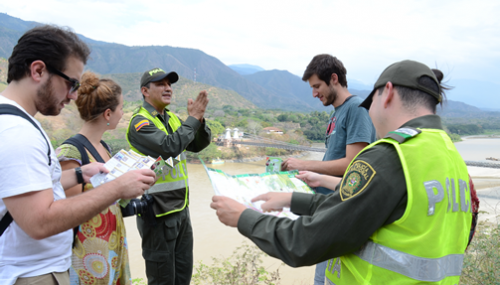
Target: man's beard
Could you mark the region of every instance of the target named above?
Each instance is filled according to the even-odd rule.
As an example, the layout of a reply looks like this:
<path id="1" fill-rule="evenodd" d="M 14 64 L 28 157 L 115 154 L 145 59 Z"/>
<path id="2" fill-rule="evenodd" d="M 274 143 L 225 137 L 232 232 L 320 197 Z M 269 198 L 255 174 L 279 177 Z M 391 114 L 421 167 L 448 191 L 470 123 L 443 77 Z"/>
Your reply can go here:
<path id="1" fill-rule="evenodd" d="M 329 86 L 330 91 L 326 97 L 326 101 L 323 103 L 325 107 L 326 106 L 333 105 L 334 101 L 337 99 L 338 95 L 335 89 L 330 87 Z"/>
<path id="2" fill-rule="evenodd" d="M 35 102 L 38 112 L 44 115 L 51 116 L 55 116 L 60 114 L 61 108 L 58 106 L 63 102 L 58 102 L 56 97 L 53 93 L 52 76 L 48 81 L 37 90 L 37 97 Z"/>

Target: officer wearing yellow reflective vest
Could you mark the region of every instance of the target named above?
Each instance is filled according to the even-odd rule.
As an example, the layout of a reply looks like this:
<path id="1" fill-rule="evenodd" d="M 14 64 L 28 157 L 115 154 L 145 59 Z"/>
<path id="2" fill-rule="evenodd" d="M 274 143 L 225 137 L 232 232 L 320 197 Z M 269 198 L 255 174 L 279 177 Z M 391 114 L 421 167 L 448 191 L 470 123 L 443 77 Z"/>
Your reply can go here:
<path id="1" fill-rule="evenodd" d="M 204 116 L 208 100 L 206 91 L 201 91 L 196 100 L 189 99 L 187 106 L 189 116 L 184 122 L 166 108 L 171 103 L 173 94 L 171 85 L 179 80 L 176 72 L 166 72 L 158 67 L 144 73 L 141 79 L 141 92 L 144 98 L 143 106 L 132 115 L 127 131 L 127 139 L 130 145 L 131 149 L 143 155 L 148 155 L 154 158 L 161 156 L 165 159 L 180 156 L 180 162 L 172 169 L 164 167 L 163 174 L 147 193 L 154 199 L 153 208 L 156 219 L 155 225 L 146 222 L 141 218 L 137 217 L 137 226 L 142 239 L 142 246 L 143 256 L 146 262 L 146 273 L 148 280 L 148 284 L 170 284 L 181 285 L 190 283 L 193 265 L 193 236 L 189 212 L 189 194 L 188 175 L 185 151 L 199 152 L 209 145 L 211 138 L 211 131 L 205 123 Z"/>
<path id="2" fill-rule="evenodd" d="M 442 127 L 440 119 L 436 114 L 436 106 L 443 101 L 442 73 L 438 70 L 432 70 L 418 62 L 406 60 L 394 64 L 385 69 L 375 84 L 373 91 L 360 106 L 367 108 L 378 135 L 383 138 L 365 148 L 350 164 L 342 179 L 310 172 L 302 172 L 297 176 L 313 187 L 320 186 L 336 190 L 334 194 L 324 195 L 269 193 L 255 197 L 253 201 L 266 201 L 261 207 L 265 210 L 277 210 L 287 207 L 302 217 L 294 221 L 260 214 L 226 197 L 214 196 L 211 207 L 215 209 L 221 222 L 233 226 L 259 246 L 262 250 L 292 266 L 311 265 L 329 259 L 326 271 L 327 284 L 458 284 L 472 220 L 470 188 L 466 165 Z"/>

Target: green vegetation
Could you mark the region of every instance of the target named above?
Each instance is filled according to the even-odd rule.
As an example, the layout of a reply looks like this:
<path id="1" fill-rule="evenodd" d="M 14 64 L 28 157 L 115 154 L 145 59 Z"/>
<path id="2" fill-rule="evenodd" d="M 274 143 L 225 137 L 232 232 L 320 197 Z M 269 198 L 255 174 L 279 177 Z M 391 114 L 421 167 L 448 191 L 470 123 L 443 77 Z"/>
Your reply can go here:
<path id="1" fill-rule="evenodd" d="M 448 133 L 448 135 L 452 141 L 453 142 L 459 142 L 463 140 L 461 138 L 460 135 L 456 134 L 451 133 L 453 134 Z"/>
<path id="2" fill-rule="evenodd" d="M 484 131 L 483 130 L 481 125 L 471 124 L 454 124 L 450 125 L 447 125 L 448 130 L 453 134 L 464 135 L 476 135 L 480 134 Z"/>
<path id="3" fill-rule="evenodd" d="M 147 285 L 147 281 L 142 278 L 134 278 L 136 279 L 132 279 L 132 285 Z"/>
<path id="4" fill-rule="evenodd" d="M 500 118 L 496 117 L 488 117 L 486 118 L 443 118 L 443 123 L 448 132 L 452 134 L 456 134 L 462 136 L 470 135 L 493 134 L 500 134 Z"/>
<path id="5" fill-rule="evenodd" d="M 220 109 L 209 112 L 209 116 L 213 117 L 215 121 L 219 122 L 224 128 L 239 128 L 248 133 L 262 136 L 261 129 L 272 126 L 280 128 L 285 132 L 290 131 L 295 131 L 299 130 L 308 140 L 315 141 L 324 141 L 325 137 L 326 129 L 330 115 L 326 111 L 321 112 L 315 111 L 309 113 L 289 112 L 285 112 L 281 110 L 247 109 L 238 109 L 230 105 L 225 105 Z"/>
<path id="6" fill-rule="evenodd" d="M 211 144 L 204 149 L 198 153 L 191 152 L 187 151 L 186 154 L 188 161 L 197 161 L 199 157 L 200 158 L 206 163 L 210 163 L 211 160 L 219 158 L 222 156 L 222 153 L 218 148 L 216 144 L 212 142 Z"/>
<path id="7" fill-rule="evenodd" d="M 500 129 L 483 129 L 483 134 L 486 135 L 500 135 Z"/>
<path id="8" fill-rule="evenodd" d="M 220 123 L 221 122 L 210 120 L 206 120 L 206 124 L 210 127 L 211 131 L 213 137 L 218 137 L 219 135 L 224 133 L 225 129 Z"/>
<path id="9" fill-rule="evenodd" d="M 207 265 L 200 261 L 194 268 L 194 273 L 192 279 L 192 284 L 199 285 L 217 284 L 218 285 L 237 285 L 280 284 L 280 280 L 279 269 L 273 272 L 268 272 L 262 264 L 262 257 L 266 255 L 260 249 L 253 245 L 244 244 L 237 248 L 229 258 L 212 258 L 213 264 Z"/>
<path id="10" fill-rule="evenodd" d="M 460 283 L 472 285 L 500 284 L 500 271 L 498 270 L 500 267 L 500 224 L 494 224 L 482 222 L 477 225 L 475 236 L 465 254 L 463 268 Z"/>

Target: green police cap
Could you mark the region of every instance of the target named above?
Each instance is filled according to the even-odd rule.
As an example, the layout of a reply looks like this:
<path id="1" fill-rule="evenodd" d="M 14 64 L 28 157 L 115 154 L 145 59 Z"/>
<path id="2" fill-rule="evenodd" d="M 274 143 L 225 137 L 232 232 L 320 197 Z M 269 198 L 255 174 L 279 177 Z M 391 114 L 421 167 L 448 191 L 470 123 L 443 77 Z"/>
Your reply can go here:
<path id="1" fill-rule="evenodd" d="M 141 78 L 140 85 L 141 88 L 150 82 L 155 82 L 163 80 L 166 76 L 168 78 L 171 84 L 177 82 L 179 77 L 177 73 L 173 71 L 167 73 L 163 70 L 159 68 L 153 68 L 153 69 L 146 71 Z"/>
<path id="2" fill-rule="evenodd" d="M 397 62 L 391 65 L 384 70 L 376 82 L 373 90 L 369 95 L 359 106 L 369 109 L 371 105 L 373 97 L 377 89 L 386 85 L 387 82 L 391 82 L 395 86 L 401 86 L 419 90 L 424 92 L 436 98 L 438 102 L 442 101 L 440 85 L 433 71 L 427 66 L 419 62 L 408 60 Z M 438 92 L 428 88 L 419 83 L 422 76 L 430 77 L 433 81 L 434 80 L 439 88 Z"/>

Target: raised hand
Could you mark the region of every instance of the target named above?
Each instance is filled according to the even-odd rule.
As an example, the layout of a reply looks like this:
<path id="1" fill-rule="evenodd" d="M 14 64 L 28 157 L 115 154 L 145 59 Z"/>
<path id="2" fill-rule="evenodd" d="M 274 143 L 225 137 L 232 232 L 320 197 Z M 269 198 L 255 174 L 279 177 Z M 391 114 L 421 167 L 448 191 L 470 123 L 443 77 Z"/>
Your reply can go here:
<path id="1" fill-rule="evenodd" d="M 187 108 L 188 112 L 189 115 L 194 117 L 200 121 L 201 122 L 202 122 L 207 105 L 209 101 L 207 92 L 204 90 L 199 93 L 199 94 L 195 101 L 191 100 L 193 99 L 188 99 L 188 104 Z"/>

